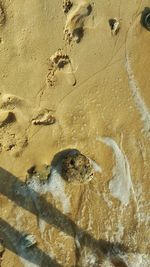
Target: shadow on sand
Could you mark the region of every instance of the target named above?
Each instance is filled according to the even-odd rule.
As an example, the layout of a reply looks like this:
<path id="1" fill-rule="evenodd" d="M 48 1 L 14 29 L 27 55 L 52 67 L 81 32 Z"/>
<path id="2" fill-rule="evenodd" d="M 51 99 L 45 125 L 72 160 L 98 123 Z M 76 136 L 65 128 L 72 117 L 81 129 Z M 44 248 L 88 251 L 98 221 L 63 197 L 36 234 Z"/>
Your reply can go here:
<path id="1" fill-rule="evenodd" d="M 74 238 L 78 237 L 81 248 L 84 246 L 88 247 L 93 250 L 99 255 L 111 255 L 118 260 L 112 264 L 117 267 L 128 267 L 122 261 L 119 257 L 120 252 L 125 252 L 125 248 L 118 244 L 111 243 L 107 241 L 103 240 L 97 240 L 94 238 L 86 231 L 77 226 L 70 218 L 62 213 L 50 203 L 47 202 L 44 197 L 32 189 L 28 188 L 26 184 L 10 173 L 2 168 L 0 168 L 0 193 L 5 196 L 10 200 L 14 202 L 19 206 L 29 211 L 34 214 L 47 223 L 53 226 L 59 230 Z M 17 245 L 22 235 L 22 234 L 10 226 L 8 223 L 1 219 L 0 222 L 0 237 L 4 239 L 5 244 L 6 248 L 12 251 L 18 255 L 37 265 L 41 267 L 50 267 L 48 266 L 57 267 L 62 266 L 51 258 L 36 246 L 32 246 L 34 247 L 27 250 L 25 254 L 22 250 L 18 250 L 11 244 L 11 240 L 14 240 Z M 39 210 L 38 215 L 34 205 L 30 205 L 33 200 L 31 196 L 38 200 Z M 23 194 L 19 193 L 19 190 L 23 190 L 21 189 L 25 190 L 26 198 Z M 40 264 L 41 255 L 43 255 L 43 260 Z"/>

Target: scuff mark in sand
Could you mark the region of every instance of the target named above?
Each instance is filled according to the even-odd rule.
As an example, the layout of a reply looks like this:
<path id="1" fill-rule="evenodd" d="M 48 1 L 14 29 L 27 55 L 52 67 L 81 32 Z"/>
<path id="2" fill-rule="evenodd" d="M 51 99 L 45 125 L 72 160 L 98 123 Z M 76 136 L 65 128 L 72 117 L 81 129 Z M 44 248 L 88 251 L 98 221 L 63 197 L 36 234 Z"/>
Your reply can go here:
<path id="1" fill-rule="evenodd" d="M 122 152 L 117 144 L 112 138 L 108 137 L 104 137 L 102 138 L 100 137 L 96 139 L 100 141 L 101 141 L 112 148 L 115 155 L 116 161 L 116 165 L 113 169 L 113 178 L 110 182 L 109 184 L 109 188 L 111 193 L 114 197 L 119 199 L 124 205 L 128 205 L 130 198 L 131 188 L 133 192 L 133 188 L 131 179 L 130 168 L 126 155 Z"/>
<path id="2" fill-rule="evenodd" d="M 128 76 L 130 89 L 131 89 L 132 95 L 133 97 L 138 110 L 141 116 L 141 119 L 144 123 L 144 129 L 146 133 L 150 136 L 150 112 L 147 107 L 145 103 L 140 94 L 140 90 L 136 81 L 131 67 L 131 63 L 130 63 L 128 55 L 126 57 L 126 68 Z"/>

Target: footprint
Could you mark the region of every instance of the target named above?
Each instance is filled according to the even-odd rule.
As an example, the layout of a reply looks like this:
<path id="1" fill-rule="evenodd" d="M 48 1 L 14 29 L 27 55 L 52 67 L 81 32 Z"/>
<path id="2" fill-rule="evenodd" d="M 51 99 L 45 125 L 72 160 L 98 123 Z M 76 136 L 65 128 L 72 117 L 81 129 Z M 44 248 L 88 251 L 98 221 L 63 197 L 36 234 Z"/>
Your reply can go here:
<path id="1" fill-rule="evenodd" d="M 56 76 L 58 72 L 63 70 L 63 71 L 66 75 L 67 73 L 68 83 L 74 86 L 76 84 L 76 80 L 75 76 L 73 72 L 73 68 L 69 57 L 67 54 L 63 53 L 63 52 L 60 48 L 55 54 L 50 57 L 50 63 L 49 72 L 47 76 L 47 80 L 49 85 L 52 86 L 54 86 L 56 82 Z"/>
<path id="2" fill-rule="evenodd" d="M 15 128 L 8 128 L 7 126 L 3 128 L 2 127 L 2 132 L 0 129 L 0 152 L 6 152 L 11 151 L 15 157 L 19 157 L 24 150 L 24 149 L 28 144 L 28 139 L 26 135 L 21 132 L 16 132 Z"/>
<path id="3" fill-rule="evenodd" d="M 63 9 L 64 13 L 68 13 L 72 7 L 73 6 L 73 2 L 70 0 L 63 0 Z"/>
<path id="4" fill-rule="evenodd" d="M 71 13 L 69 13 L 65 27 L 64 34 L 65 39 L 69 44 L 73 40 L 77 43 L 79 43 L 83 37 L 85 29 L 85 19 L 90 15 L 92 11 L 92 7 L 91 4 L 87 3 L 86 1 L 82 1 Z"/>
<path id="5" fill-rule="evenodd" d="M 8 94 L 1 94 L 0 97 L 0 152 L 12 151 L 10 152 L 14 153 L 14 156 L 19 156 L 27 145 L 28 143 L 28 138 L 26 134 L 26 130 L 25 125 L 22 121 L 22 112 L 20 113 L 20 110 L 15 109 L 22 106 L 23 100 L 20 98 L 14 95 Z M 21 113 L 20 123 L 18 120 L 18 113 L 20 117 Z"/>
<path id="6" fill-rule="evenodd" d="M 45 109 L 39 113 L 33 120 L 32 118 L 32 124 L 35 125 L 50 125 L 55 123 L 56 121 L 55 117 L 53 116 L 51 111 L 46 109 Z"/>
<path id="7" fill-rule="evenodd" d="M 23 101 L 22 99 L 14 95 L 10 94 L 5 94 L 1 97 L 0 102 L 0 108 L 3 109 L 8 109 L 13 110 L 16 106 L 17 104 L 17 106 L 21 104 Z"/>
<path id="8" fill-rule="evenodd" d="M 0 111 L 0 127 L 2 127 L 6 125 L 16 121 L 16 117 L 14 113 L 10 111 L 2 111 L 4 110 Z"/>
<path id="9" fill-rule="evenodd" d="M 26 148 L 28 144 L 28 140 L 27 137 L 22 138 L 22 140 L 18 139 L 17 137 L 13 138 L 14 137 L 12 136 L 16 134 L 11 134 L 12 133 L 5 132 L 5 138 L 1 137 L 1 132 L 0 135 L 0 153 L 7 152 L 11 152 L 11 155 L 15 157 L 19 157 L 23 152 L 25 148 Z"/>
<path id="10" fill-rule="evenodd" d="M 4 10 L 0 2 L 0 26 L 3 26 L 5 24 L 6 18 Z"/>

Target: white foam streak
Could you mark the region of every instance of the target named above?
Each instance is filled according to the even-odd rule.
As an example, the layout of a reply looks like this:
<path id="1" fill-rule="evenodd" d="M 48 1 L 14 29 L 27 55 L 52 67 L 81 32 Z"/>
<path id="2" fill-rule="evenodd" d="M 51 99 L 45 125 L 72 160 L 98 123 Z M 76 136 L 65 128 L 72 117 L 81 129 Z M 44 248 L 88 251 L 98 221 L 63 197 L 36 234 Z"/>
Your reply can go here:
<path id="1" fill-rule="evenodd" d="M 53 169 L 52 167 L 51 174 L 48 180 L 45 184 L 41 184 L 39 180 L 33 177 L 28 186 L 36 192 L 40 193 L 41 194 L 50 193 L 52 194 L 54 198 L 58 199 L 61 203 L 63 208 L 63 212 L 67 214 L 70 210 L 70 205 L 69 196 L 68 198 L 65 192 L 65 183 L 61 177 L 59 168 L 61 167 L 57 166 L 54 168 Z M 34 193 L 32 197 L 34 198 Z M 32 195 L 32 190 L 31 193 Z M 36 203 L 36 200 L 35 201 Z"/>
<path id="2" fill-rule="evenodd" d="M 127 55 L 126 62 L 126 68 L 128 76 L 130 89 L 131 89 L 132 95 L 133 97 L 138 110 L 141 116 L 141 119 L 144 123 L 144 129 L 149 136 L 150 132 L 150 112 L 147 107 L 145 103 L 140 94 L 140 90 L 134 76 L 128 56 Z"/>
<path id="3" fill-rule="evenodd" d="M 117 144 L 112 138 L 108 137 L 102 137 L 104 138 L 99 138 L 97 139 L 101 141 L 112 148 L 115 155 L 116 163 L 115 167 L 113 169 L 113 178 L 110 182 L 109 184 L 109 188 L 111 193 L 114 197 L 119 199 L 124 205 L 127 205 L 129 202 L 130 198 L 130 194 L 132 187 L 131 177 L 130 173 L 130 169 L 128 161 L 126 155 L 122 152 Z"/>

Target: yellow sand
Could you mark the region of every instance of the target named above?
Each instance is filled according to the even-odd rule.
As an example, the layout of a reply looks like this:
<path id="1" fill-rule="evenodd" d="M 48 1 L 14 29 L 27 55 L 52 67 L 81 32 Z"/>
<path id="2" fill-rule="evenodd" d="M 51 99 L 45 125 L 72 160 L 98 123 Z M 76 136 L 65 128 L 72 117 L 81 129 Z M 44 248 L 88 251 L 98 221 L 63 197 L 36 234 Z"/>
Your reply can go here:
<path id="1" fill-rule="evenodd" d="M 68 149 L 76 149 L 97 163 L 101 168 L 101 172 L 95 172 L 94 178 L 90 182 L 83 184 L 68 183 L 60 180 L 59 184 L 64 189 L 54 188 L 44 196 L 51 205 L 73 221 L 80 228 L 85 231 L 96 240 L 102 240 L 121 243 L 128 248 L 128 259 L 124 260 L 128 266 L 149 267 L 147 255 L 149 250 L 148 243 L 150 238 L 148 224 L 148 212 L 150 163 L 150 74 L 150 32 L 143 28 L 140 23 L 141 13 L 145 7 L 150 7 L 150 0 L 118 1 L 91 1 L 74 0 L 73 5 L 68 13 L 63 13 L 63 0 L 6 0 L 1 2 L 6 18 L 0 27 L 0 121 L 6 119 L 7 112 L 12 112 L 17 120 L 0 125 L 0 178 L 5 179 L 6 196 L 2 193 L 0 200 L 0 216 L 16 230 L 36 236 L 37 247 L 53 258 L 63 267 L 80 266 L 119 266 L 109 260 L 105 263 L 103 254 L 99 253 L 98 260 L 95 250 L 83 245 L 79 246 L 80 256 L 76 256 L 78 234 L 74 227 L 72 234 L 40 219 L 40 212 L 35 204 L 36 216 L 28 207 L 34 203 L 27 203 L 27 208 L 19 206 L 16 201 L 11 174 L 24 183 L 28 169 L 35 165 L 39 172 L 45 165 L 49 165 L 56 153 Z M 129 202 L 126 206 L 110 192 L 109 183 L 117 174 L 122 177 L 123 170 L 118 167 L 119 173 L 115 173 L 118 153 L 111 145 L 113 141 L 123 160 L 120 166 L 126 168 L 128 163 L 131 182 Z M 6 246 L 2 261 L 2 267 L 55 266 L 54 263 L 31 265 L 31 260 L 24 262 L 23 257 L 16 255 L 11 247 L 18 247 L 4 228 L 6 241 L 10 244 L 9 250 Z M 35 125 L 32 121 L 46 112 L 55 118 L 54 123 Z M 119 22 L 119 30 L 116 34 L 112 34 L 108 20 L 114 18 Z M 64 211 L 63 204 L 63 197 L 69 198 L 69 212 Z M 74 32 L 81 27 L 83 35 L 79 40 Z M 103 137 L 110 137 L 110 144 L 101 141 Z M 90 4 L 91 10 L 88 15 L 87 8 Z M 48 115 L 42 115 L 42 123 Z M 119 187 L 120 194 L 126 191 Z M 11 191 L 12 199 L 7 198 Z M 124 179 L 128 179 L 125 171 Z M 141 265 L 136 265 L 141 259 Z"/>

